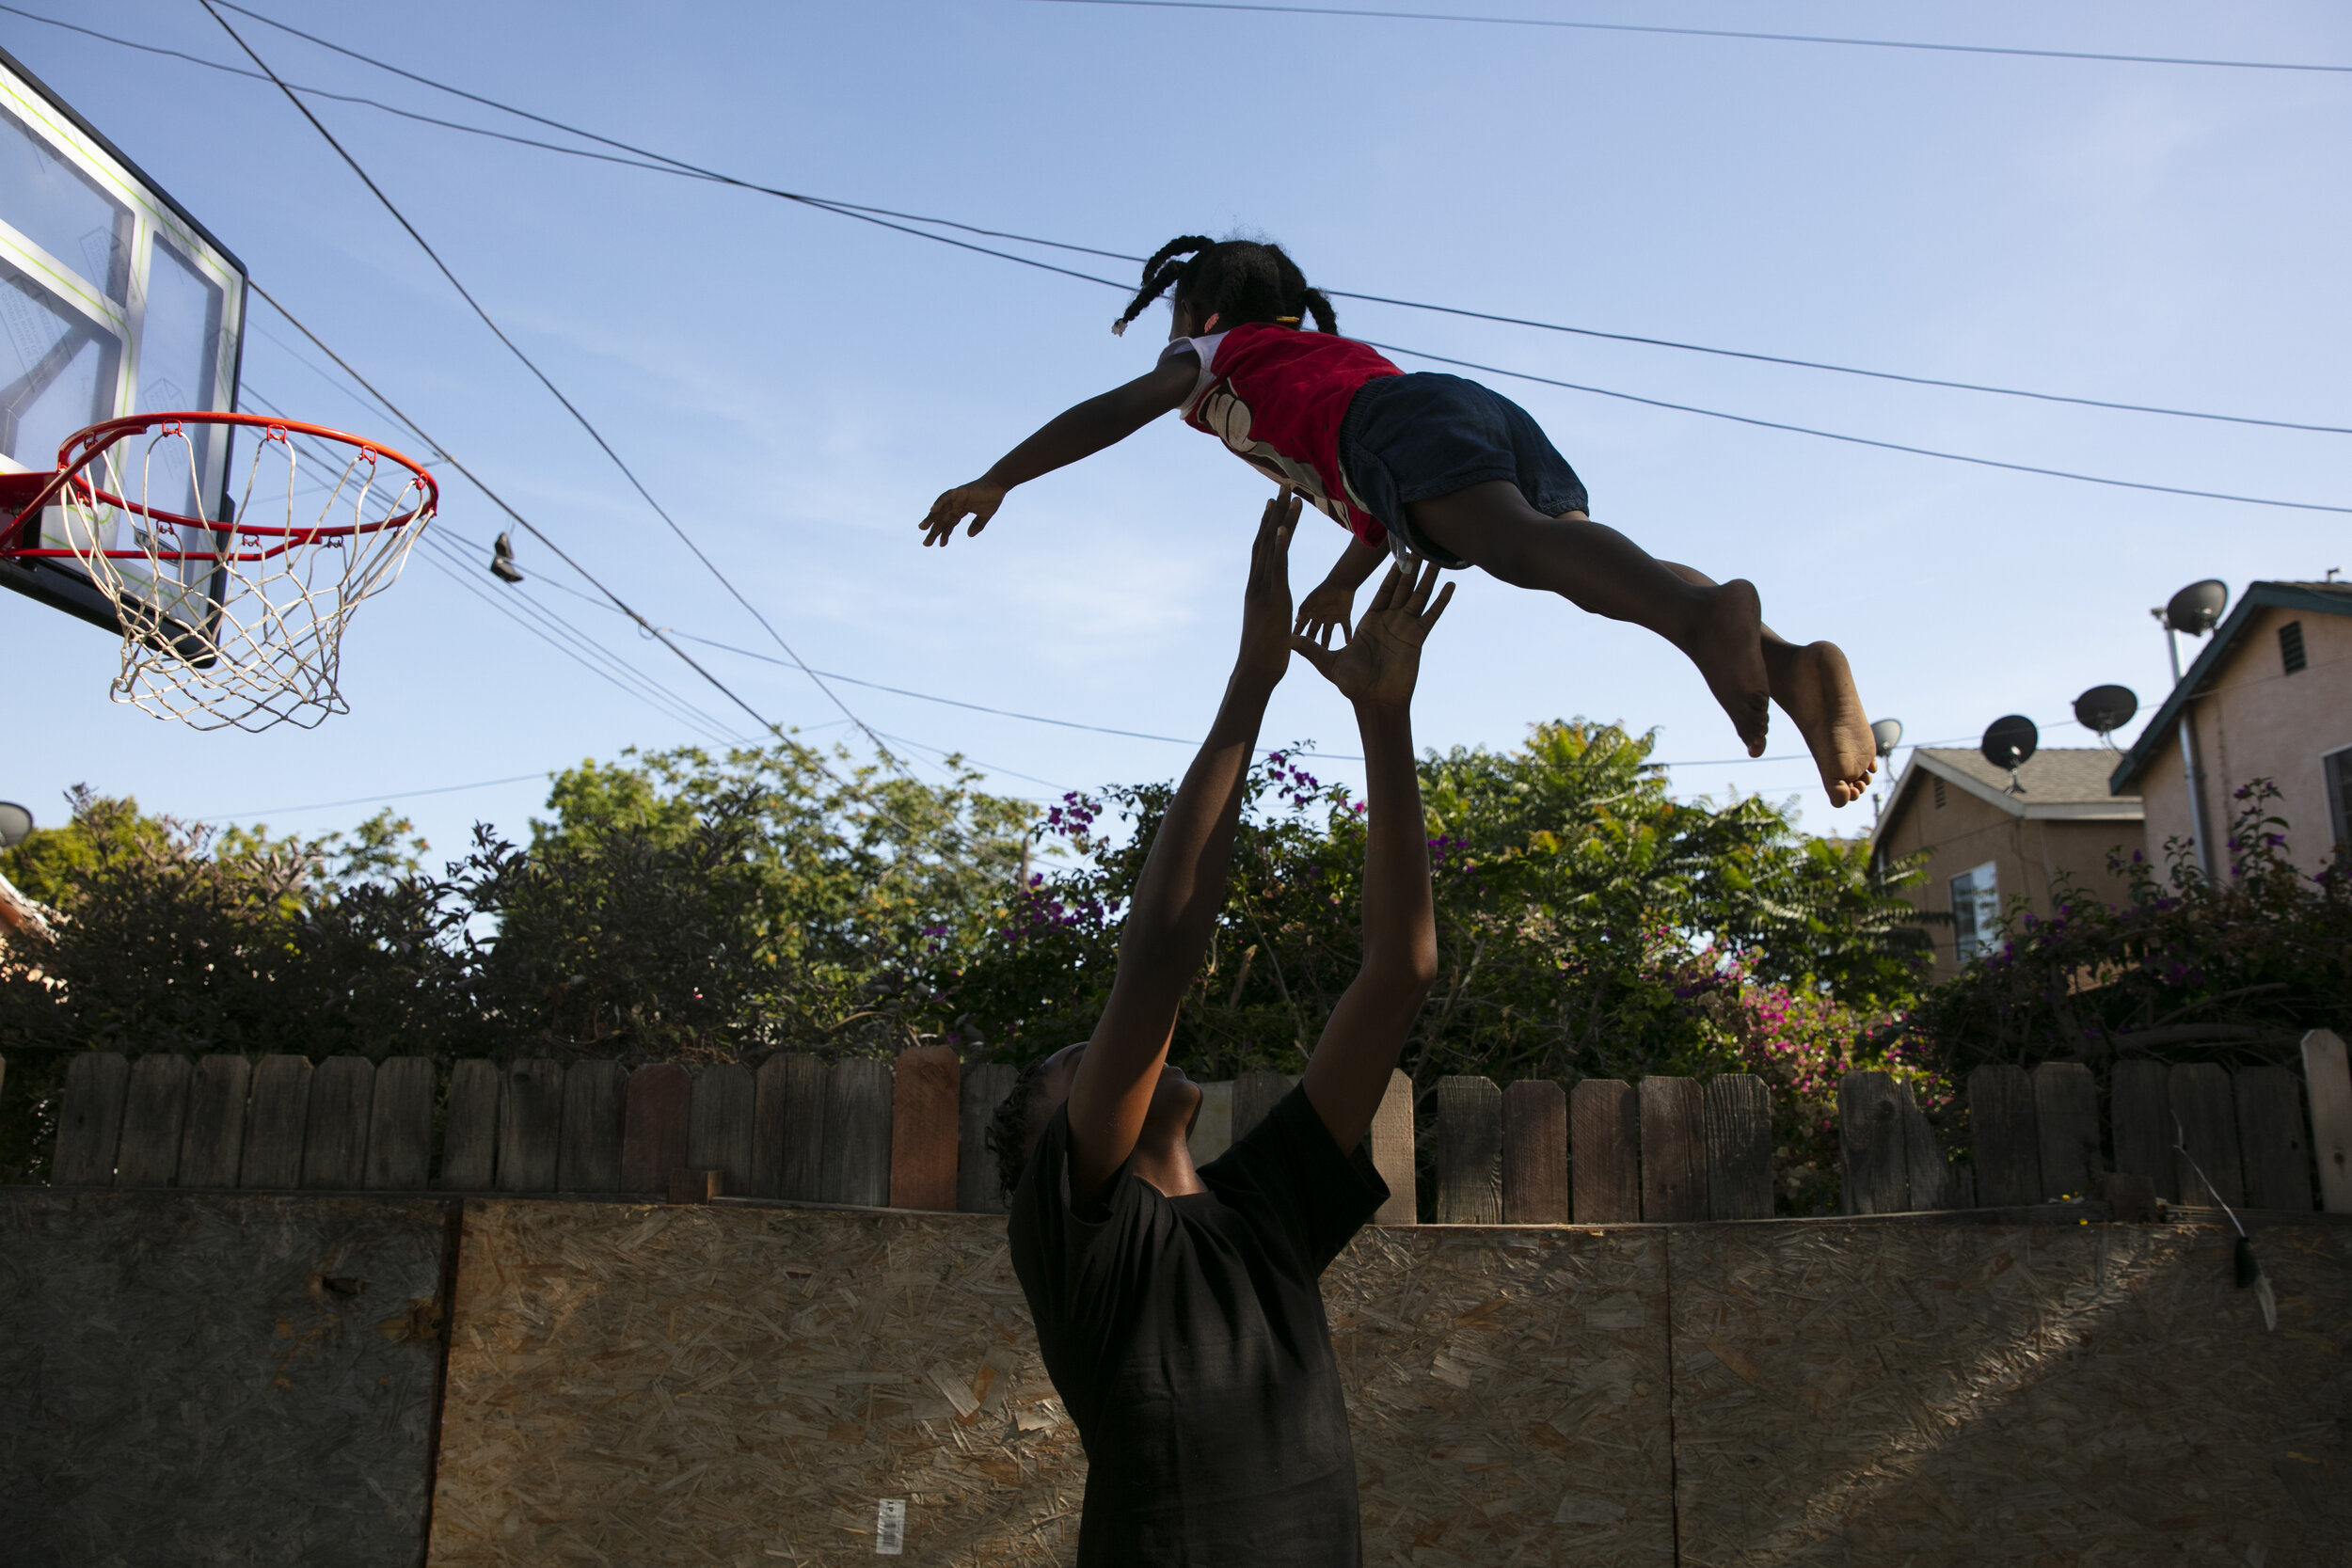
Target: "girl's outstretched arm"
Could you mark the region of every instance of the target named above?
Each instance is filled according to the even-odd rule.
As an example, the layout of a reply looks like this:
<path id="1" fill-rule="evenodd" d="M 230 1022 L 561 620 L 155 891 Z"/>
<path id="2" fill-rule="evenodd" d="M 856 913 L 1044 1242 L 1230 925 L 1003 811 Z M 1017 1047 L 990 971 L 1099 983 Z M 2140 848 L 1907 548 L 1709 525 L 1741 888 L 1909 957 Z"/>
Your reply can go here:
<path id="1" fill-rule="evenodd" d="M 1013 449 L 978 480 L 942 493 L 922 523 L 926 546 L 946 546 L 965 515 L 973 518 L 968 533 L 976 536 L 988 523 L 1011 487 L 1069 465 L 1117 443 L 1158 417 L 1180 407 L 1200 375 L 1198 356 L 1188 350 L 1169 355 L 1145 375 L 1066 410 Z"/>

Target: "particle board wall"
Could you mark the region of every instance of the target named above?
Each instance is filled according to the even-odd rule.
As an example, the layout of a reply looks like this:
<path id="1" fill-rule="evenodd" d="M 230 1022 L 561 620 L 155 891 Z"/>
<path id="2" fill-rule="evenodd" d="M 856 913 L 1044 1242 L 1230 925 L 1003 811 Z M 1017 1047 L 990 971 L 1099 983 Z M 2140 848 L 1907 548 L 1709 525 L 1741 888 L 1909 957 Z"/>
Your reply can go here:
<path id="1" fill-rule="evenodd" d="M 2279 1297 L 2279 1330 L 2266 1333 L 2253 1291 L 2234 1287 L 2230 1232 L 2217 1227 L 1896 1225 L 1844 1227 L 1771 1224 L 1679 1227 L 1672 1236 L 1676 1440 L 1681 1560 L 1692 1568 L 1772 1564 L 1903 1564 L 1925 1568 L 1992 1562 L 2340 1562 L 2352 1533 L 2352 1227 L 2270 1227 L 2257 1240 Z"/>
<path id="2" fill-rule="evenodd" d="M 0 1560 L 28 1568 L 123 1564 L 301 1562 L 313 1568 L 408 1568 L 421 1560 L 448 1220 L 446 1202 L 146 1192 L 76 1194 L 0 1189 Z"/>
<path id="3" fill-rule="evenodd" d="M 1073 1558 L 1084 1457 L 1041 1366 L 998 1218 L 734 1207 L 644 1208 L 484 1201 L 468 1204 L 430 1561 L 450 1568 L 557 1561 L 851 1563 L 872 1558 L 878 1502 L 907 1500 L 906 1558 L 938 1564 L 1065 1563 Z M 1645 1565 L 1672 1560 L 1661 1232 L 1368 1229 L 1325 1280 L 1361 1470 L 1367 1561 L 1432 1565 L 1523 1561 Z"/>

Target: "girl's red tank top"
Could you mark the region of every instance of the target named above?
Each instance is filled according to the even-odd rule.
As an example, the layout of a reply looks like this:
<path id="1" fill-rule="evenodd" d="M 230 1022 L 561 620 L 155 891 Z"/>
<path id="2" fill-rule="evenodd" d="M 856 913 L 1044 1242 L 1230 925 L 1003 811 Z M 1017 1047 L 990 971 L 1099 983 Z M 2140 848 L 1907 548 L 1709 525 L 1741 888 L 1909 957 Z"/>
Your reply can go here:
<path id="1" fill-rule="evenodd" d="M 1341 425 L 1355 393 L 1369 380 L 1404 373 L 1371 346 L 1335 335 L 1275 324 L 1248 324 L 1216 335 L 1171 341 L 1166 354 L 1192 353 L 1199 357 L 1199 379 L 1181 409 L 1186 424 L 1220 438 L 1230 450 L 1280 483 L 1288 484 L 1372 548 L 1388 549 L 1386 528 L 1363 508 L 1347 484 L 1338 453 Z"/>

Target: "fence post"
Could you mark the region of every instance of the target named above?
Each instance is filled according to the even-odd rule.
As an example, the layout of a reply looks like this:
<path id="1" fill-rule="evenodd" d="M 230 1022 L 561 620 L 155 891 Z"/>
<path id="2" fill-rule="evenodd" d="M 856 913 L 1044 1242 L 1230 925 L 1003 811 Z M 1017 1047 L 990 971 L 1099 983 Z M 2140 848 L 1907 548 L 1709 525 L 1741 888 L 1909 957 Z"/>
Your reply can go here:
<path id="1" fill-rule="evenodd" d="M 2324 1209 L 2330 1212 L 2352 1212 L 2352 1070 L 2348 1070 L 2345 1044 L 2335 1033 L 2324 1029 L 2308 1032 L 2300 1042 L 2312 1135 L 2312 1144 L 2318 1169 Z"/>
<path id="2" fill-rule="evenodd" d="M 1201 1084 L 1201 1105 L 1188 1138 L 1188 1150 L 1196 1168 L 1222 1155 L 1232 1144 L 1234 1132 L 1234 1084 L 1231 1080 Z"/>
<path id="3" fill-rule="evenodd" d="M 626 1089 L 621 1169 L 622 1190 L 634 1194 L 667 1194 L 671 1173 L 687 1165 L 692 1081 L 687 1069 L 677 1063 L 662 1062 L 639 1067 L 630 1073 Z"/>
<path id="4" fill-rule="evenodd" d="M 499 1133 L 495 1189 L 505 1193 L 538 1193 L 554 1191 L 557 1174 L 563 1096 L 562 1071 L 558 1063 L 543 1057 L 512 1062 L 505 1070 L 498 1122 Z"/>
<path id="5" fill-rule="evenodd" d="M 1008 1207 L 998 1188 L 998 1166 L 994 1152 L 988 1148 L 987 1134 L 996 1113 L 1019 1075 L 1019 1069 L 1008 1063 L 977 1064 L 962 1072 L 960 1090 L 956 1208 L 962 1212 L 1004 1213 Z"/>
<path id="6" fill-rule="evenodd" d="M 361 1187 L 374 1077 L 374 1065 L 359 1055 L 338 1055 L 320 1063 L 312 1075 L 303 1145 L 302 1184 L 304 1188 L 346 1191 Z"/>
<path id="7" fill-rule="evenodd" d="M 1418 1209 L 1414 1087 L 1411 1078 L 1400 1069 L 1393 1069 L 1367 1137 L 1372 1162 L 1390 1189 L 1390 1196 L 1376 1211 L 1372 1223 L 1384 1226 L 1410 1226 L 1418 1223 Z"/>
<path id="8" fill-rule="evenodd" d="M 280 1054 L 263 1057 L 254 1070 L 252 1097 L 246 1118 L 246 1134 L 238 1185 L 245 1188 L 293 1188 L 299 1187 L 312 1065 L 306 1056 Z"/>
<path id="9" fill-rule="evenodd" d="M 585 1059 L 573 1062 L 565 1069 L 557 1172 L 557 1190 L 571 1193 L 616 1193 L 622 1190 L 622 1155 L 628 1075 L 616 1059 Z"/>
<path id="10" fill-rule="evenodd" d="M 1896 1085 L 1902 1126 L 1903 1157 L 1908 1181 L 1908 1206 L 1915 1211 L 1949 1210 L 1972 1206 L 1961 1197 L 1961 1174 L 1953 1169 L 1908 1084 Z"/>
<path id="11" fill-rule="evenodd" d="M 114 1181 L 118 1187 L 168 1187 L 174 1183 L 183 1132 L 191 1064 L 177 1053 L 151 1053 L 131 1062 Z"/>
<path id="12" fill-rule="evenodd" d="M 752 1190 L 755 1140 L 755 1085 L 750 1071 L 737 1063 L 707 1064 L 693 1079 L 690 1101 L 689 1129 L 685 1165 L 690 1168 L 722 1170 L 723 1194 L 742 1195 Z"/>
<path id="13" fill-rule="evenodd" d="M 1911 1208 L 1908 1148 L 1898 1086 L 1889 1074 L 1873 1069 L 1844 1072 L 1839 1082 L 1837 1134 L 1841 1181 L 1841 1210 L 1850 1215 L 1908 1212 Z"/>
<path id="14" fill-rule="evenodd" d="M 1643 1215 L 1644 1221 L 1676 1223 L 1706 1220 L 1708 1196 L 1704 1154 L 1705 1139 L 1702 1102 L 1698 1083 L 1686 1077 L 1647 1077 L 1639 1082 Z"/>
<path id="15" fill-rule="evenodd" d="M 774 1069 L 774 1079 L 763 1078 L 774 1107 L 775 1132 L 760 1131 L 763 1148 L 773 1142 L 778 1151 L 777 1197 L 814 1202 L 823 1197 L 826 1153 L 825 1142 L 829 1075 L 825 1062 L 810 1053 L 781 1053 L 763 1067 L 763 1075 Z"/>
<path id="16" fill-rule="evenodd" d="M 2042 1062 L 2031 1074 L 2038 1137 L 2040 1200 L 2052 1201 L 2070 1196 L 2086 1196 L 2104 1166 L 2097 1121 L 2096 1088 L 2090 1067 L 2076 1062 Z"/>
<path id="17" fill-rule="evenodd" d="M 1761 1079 L 1748 1074 L 1720 1074 L 1702 1085 L 1708 1218 L 1718 1221 L 1771 1218 L 1773 1211 L 1773 1198 L 1769 1095 Z"/>
<path id="18" fill-rule="evenodd" d="M 955 1211 L 957 1191 L 961 1063 L 954 1047 L 939 1045 L 912 1047 L 900 1052 L 895 1060 L 888 1204 L 895 1208 L 945 1212 Z"/>
<path id="19" fill-rule="evenodd" d="M 368 1190 L 421 1191 L 428 1185 L 436 1069 L 428 1056 L 389 1057 L 377 1065 L 368 1127 L 363 1184 Z"/>
<path id="20" fill-rule="evenodd" d="M 1232 1124 L 1232 1137 L 1235 1142 L 1246 1136 L 1290 1091 L 1295 1081 L 1286 1075 L 1266 1071 L 1253 1071 L 1241 1074 L 1233 1081 Z"/>
<path id="21" fill-rule="evenodd" d="M 822 1197 L 826 1202 L 868 1207 L 886 1207 L 890 1196 L 892 1096 L 892 1075 L 889 1064 L 868 1058 L 844 1058 L 832 1065 L 825 1113 Z"/>
<path id="22" fill-rule="evenodd" d="M 2170 1107 L 2186 1150 L 2185 1156 L 2175 1154 L 2180 1163 L 2175 1178 L 2185 1204 L 2208 1206 L 2216 1199 L 2233 1208 L 2244 1204 L 2244 1186 L 2229 1074 L 2216 1063 L 2175 1064 L 2169 1069 L 2168 1085 Z M 2189 1166 L 2191 1159 L 2201 1170 L 2212 1190 L 2208 1192 Z"/>
<path id="23" fill-rule="evenodd" d="M 1502 1219 L 1501 1166 L 1502 1139 L 1502 1093 L 1491 1081 L 1482 1076 L 1448 1075 L 1437 1085 L 1438 1136 L 1436 1223 L 1454 1225 L 1496 1224 Z"/>
<path id="24" fill-rule="evenodd" d="M 2022 1068 L 2006 1064 L 1990 1064 L 1975 1068 L 1967 1077 L 1971 1136 L 1974 1147 L 1977 1205 L 1987 1208 L 2032 1205 L 2042 1200 L 2038 1125 L 2032 1084 Z"/>
<path id="25" fill-rule="evenodd" d="M 1565 1094 L 1558 1085 L 1548 1080 L 1531 1079 L 1512 1083 L 1502 1090 L 1503 1148 L 1502 1165 L 1502 1222 L 1510 1224 L 1565 1224 L 1569 1214 L 1567 1166 L 1567 1117 Z"/>
<path id="26" fill-rule="evenodd" d="M 213 1054 L 199 1058 L 192 1072 L 178 1169 L 179 1185 L 188 1188 L 232 1188 L 237 1186 L 251 1076 L 250 1064 L 242 1056 Z"/>
<path id="27" fill-rule="evenodd" d="M 2181 1197 L 2171 1149 L 2174 1136 L 2169 1105 L 2168 1073 L 2163 1064 L 2145 1060 L 2126 1060 L 2114 1064 L 2109 1082 L 2111 1134 L 2117 1170 L 2151 1179 L 2158 1197 L 2176 1201 Z"/>
<path id="28" fill-rule="evenodd" d="M 483 1193 L 492 1188 L 496 1167 L 502 1080 L 497 1066 L 487 1059 L 461 1059 L 453 1065 L 444 1129 L 439 1186 L 444 1190 Z"/>
<path id="29" fill-rule="evenodd" d="M 1631 1085 L 1620 1080 L 1587 1079 L 1576 1085 L 1570 1095 L 1570 1169 L 1575 1224 L 1586 1225 L 1636 1222 L 1640 1217 L 1637 1095 Z"/>
<path id="30" fill-rule="evenodd" d="M 2312 1208 L 2310 1153 L 2299 1087 L 2295 1074 L 2283 1067 L 2259 1066 L 2240 1069 L 2233 1085 L 2244 1164 L 2247 1205 L 2253 1209 L 2304 1212 Z"/>

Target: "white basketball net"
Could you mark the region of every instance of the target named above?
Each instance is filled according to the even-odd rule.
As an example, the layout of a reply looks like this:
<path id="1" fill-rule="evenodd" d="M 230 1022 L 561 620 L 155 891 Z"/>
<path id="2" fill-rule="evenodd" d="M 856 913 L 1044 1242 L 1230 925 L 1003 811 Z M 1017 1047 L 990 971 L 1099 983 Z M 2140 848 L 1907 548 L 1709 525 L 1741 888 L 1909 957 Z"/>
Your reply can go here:
<path id="1" fill-rule="evenodd" d="M 212 529 L 165 519 L 200 515 L 193 476 L 204 473 L 205 445 L 222 438 L 227 427 L 174 420 L 151 433 L 117 439 L 86 463 L 49 508 L 42 534 L 71 551 L 119 616 L 123 641 L 111 699 L 206 731 L 232 726 L 256 733 L 285 723 L 307 729 L 349 707 L 338 688 L 342 634 L 358 603 L 395 581 L 413 542 L 433 516 L 434 491 L 421 476 L 366 446 L 274 428 L 257 429 L 230 527 Z"/>

